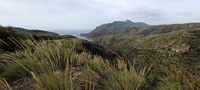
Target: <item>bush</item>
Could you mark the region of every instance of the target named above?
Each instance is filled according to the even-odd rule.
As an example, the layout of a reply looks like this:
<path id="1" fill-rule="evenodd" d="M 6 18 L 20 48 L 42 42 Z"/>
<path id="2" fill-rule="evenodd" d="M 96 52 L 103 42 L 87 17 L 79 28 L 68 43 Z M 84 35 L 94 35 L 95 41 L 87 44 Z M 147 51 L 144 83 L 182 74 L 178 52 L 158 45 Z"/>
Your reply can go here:
<path id="1" fill-rule="evenodd" d="M 1 27 L 0 25 L 0 49 L 2 49 L 4 51 L 14 51 L 17 47 L 15 43 L 12 43 L 14 42 L 10 39 L 8 38 L 12 38 L 18 40 L 19 40 L 20 36 L 17 34 L 15 33 L 17 32 L 10 27 Z"/>

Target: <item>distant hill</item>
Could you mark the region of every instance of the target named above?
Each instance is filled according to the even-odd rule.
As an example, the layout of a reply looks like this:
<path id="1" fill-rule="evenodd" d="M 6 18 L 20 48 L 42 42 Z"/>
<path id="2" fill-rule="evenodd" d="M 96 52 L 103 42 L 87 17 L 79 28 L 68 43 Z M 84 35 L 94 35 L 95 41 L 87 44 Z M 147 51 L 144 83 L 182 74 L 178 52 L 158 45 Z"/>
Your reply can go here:
<path id="1" fill-rule="evenodd" d="M 153 34 L 157 34 L 166 33 L 179 30 L 183 29 L 188 30 L 198 28 L 200 28 L 200 23 L 189 23 L 185 24 L 179 24 L 165 25 L 159 25 L 146 27 L 139 30 L 134 34 L 138 34 L 143 35 Z"/>
<path id="2" fill-rule="evenodd" d="M 62 39 L 76 38 L 76 37 L 69 35 L 60 35 L 56 33 L 40 30 L 30 30 L 22 28 L 14 27 L 6 27 L 0 26 L 0 53 L 4 51 L 11 51 L 15 50 L 16 46 L 16 44 L 12 43 L 14 42 L 9 39 L 10 38 L 14 38 L 19 41 L 21 40 L 19 39 L 25 40 L 29 38 L 33 38 L 32 37 L 37 40 L 47 40 Z M 7 42 L 5 43 L 9 44 L 7 45 L 1 41 Z"/>
<path id="3" fill-rule="evenodd" d="M 68 38 L 77 38 L 71 35 L 60 35 L 56 33 L 47 31 L 41 30 L 28 29 L 17 27 L 3 27 L 2 25 L 0 30 L 3 31 L 7 31 L 12 32 L 20 36 L 20 38 L 24 39 L 28 38 L 32 36 L 42 39 L 51 39 L 49 40 L 53 39 L 57 39 Z"/>
<path id="4" fill-rule="evenodd" d="M 34 34 L 38 36 L 59 36 L 59 34 L 47 31 L 41 30 L 32 30 L 34 29 L 31 30 L 17 27 L 11 27 L 12 29 L 16 31 L 16 33 L 26 35 L 24 36 L 29 36 Z"/>
<path id="5" fill-rule="evenodd" d="M 90 39 L 97 38 L 101 36 L 110 35 L 120 34 L 124 34 L 128 33 L 132 30 L 139 30 L 137 29 L 145 27 L 150 26 L 142 22 L 133 22 L 129 20 L 125 20 L 127 21 L 115 21 L 112 23 L 104 24 L 97 27 L 94 30 L 87 34 L 81 34 L 81 36 L 85 36 L 85 37 Z"/>

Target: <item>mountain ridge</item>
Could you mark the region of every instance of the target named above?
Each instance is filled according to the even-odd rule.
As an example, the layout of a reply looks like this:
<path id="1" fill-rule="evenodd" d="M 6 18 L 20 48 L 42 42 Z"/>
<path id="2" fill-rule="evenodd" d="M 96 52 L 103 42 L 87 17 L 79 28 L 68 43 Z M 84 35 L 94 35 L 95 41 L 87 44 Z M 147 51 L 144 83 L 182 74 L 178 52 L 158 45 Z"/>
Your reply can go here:
<path id="1" fill-rule="evenodd" d="M 129 20 L 125 20 L 127 21 L 115 21 L 111 23 L 103 24 L 95 28 L 94 30 L 87 34 L 82 34 L 80 35 L 90 39 L 99 38 L 97 37 L 108 35 L 114 35 L 118 33 L 128 33 L 132 30 L 137 30 L 137 29 L 149 26 L 148 24 L 141 22 L 133 22 Z"/>

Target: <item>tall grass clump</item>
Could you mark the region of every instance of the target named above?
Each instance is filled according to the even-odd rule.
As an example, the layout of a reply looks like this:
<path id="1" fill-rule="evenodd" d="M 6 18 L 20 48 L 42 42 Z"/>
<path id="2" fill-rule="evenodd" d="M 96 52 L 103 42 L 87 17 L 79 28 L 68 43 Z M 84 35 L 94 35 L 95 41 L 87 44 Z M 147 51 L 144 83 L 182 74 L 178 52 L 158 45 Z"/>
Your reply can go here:
<path id="1" fill-rule="evenodd" d="M 162 67 L 162 71 L 163 69 L 165 73 L 165 76 L 160 78 L 162 82 L 158 88 L 160 90 L 199 90 L 200 88 L 200 82 L 199 77 L 196 77 L 183 68 L 179 68 L 172 66 L 174 67 Z"/>
<path id="2" fill-rule="evenodd" d="M 105 81 L 106 85 L 106 89 L 111 90 L 142 90 L 148 87 L 148 85 L 145 77 L 146 77 L 147 74 L 150 68 L 146 68 L 146 67 L 142 69 L 136 69 L 135 64 L 130 62 L 131 63 L 126 63 L 126 62 L 121 60 L 117 60 L 117 64 L 116 65 L 112 65 L 108 63 L 105 65 L 107 69 L 107 74 L 108 72 L 107 79 Z"/>
<path id="3" fill-rule="evenodd" d="M 76 54 L 72 49 L 68 49 L 63 46 L 61 46 L 59 41 L 42 41 L 38 42 L 33 39 L 34 40 L 29 40 L 23 41 L 17 46 L 21 48 L 21 50 L 18 50 L 14 53 L 9 53 L 4 55 L 4 60 L 6 64 L 6 68 L 1 77 L 6 79 L 9 80 L 15 78 L 27 77 L 28 75 L 33 77 L 33 78 L 36 82 L 39 89 L 44 90 L 58 90 L 75 89 L 75 85 L 74 82 L 72 83 L 70 74 L 71 74 L 70 68 L 71 68 L 70 64 L 74 61 L 71 61 L 75 58 L 72 56 Z M 13 42 L 19 42 L 14 40 L 13 40 Z M 67 71 L 64 70 L 67 69 Z"/>

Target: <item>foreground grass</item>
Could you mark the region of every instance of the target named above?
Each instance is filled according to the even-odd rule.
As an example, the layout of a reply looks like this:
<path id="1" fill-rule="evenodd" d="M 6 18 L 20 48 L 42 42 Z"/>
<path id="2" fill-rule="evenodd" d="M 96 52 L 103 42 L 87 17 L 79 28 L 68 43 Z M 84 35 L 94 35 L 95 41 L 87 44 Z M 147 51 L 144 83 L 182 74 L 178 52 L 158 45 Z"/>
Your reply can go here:
<path id="1" fill-rule="evenodd" d="M 142 90 L 146 89 L 146 90 L 150 89 L 171 90 L 181 90 L 185 89 L 185 90 L 189 89 L 193 90 L 198 89 L 200 85 L 198 80 L 189 73 L 185 71 L 185 74 L 179 73 L 179 70 L 173 69 L 173 70 L 164 68 L 162 69 L 166 71 L 162 78 L 160 76 L 158 81 L 150 80 L 154 78 L 149 77 L 149 72 L 150 68 L 142 67 L 144 68 L 136 68 L 134 62 L 126 62 L 122 60 L 118 60 L 111 62 L 109 60 L 105 60 L 98 56 L 92 55 L 85 52 L 80 53 L 76 53 L 74 50 L 75 44 L 75 40 L 73 43 L 66 45 L 61 40 L 47 41 L 42 41 L 38 42 L 34 40 L 27 40 L 22 42 L 19 46 L 22 50 L 19 50 L 14 53 L 9 53 L 2 55 L 1 64 L 3 64 L 1 77 L 2 79 L 0 82 L 1 87 L 10 90 L 12 89 L 6 81 L 6 80 L 10 82 L 17 79 L 22 78 L 28 78 L 26 77 L 32 78 L 35 82 L 33 86 L 35 86 L 35 89 L 44 90 L 92 90 L 96 89 L 103 90 Z M 152 83 L 158 82 L 160 82 L 153 85 Z"/>

